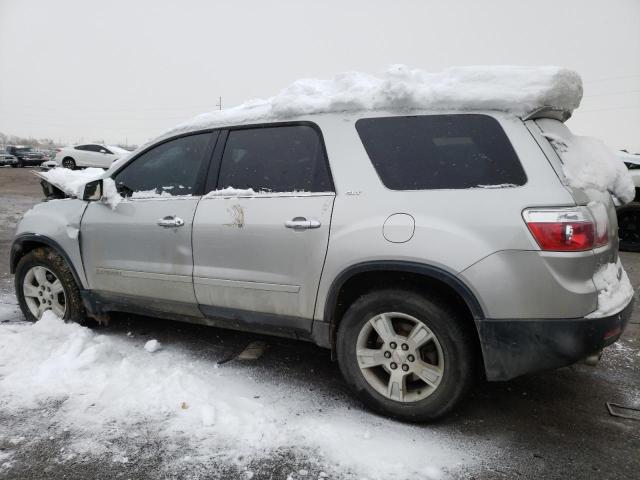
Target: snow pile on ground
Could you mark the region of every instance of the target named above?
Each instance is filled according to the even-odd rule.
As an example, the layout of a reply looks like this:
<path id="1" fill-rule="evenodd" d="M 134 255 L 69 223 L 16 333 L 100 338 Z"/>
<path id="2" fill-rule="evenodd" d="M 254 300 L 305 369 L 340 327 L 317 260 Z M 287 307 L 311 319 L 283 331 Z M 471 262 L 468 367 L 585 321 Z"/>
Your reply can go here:
<path id="1" fill-rule="evenodd" d="M 161 349 L 161 345 L 159 341 L 155 339 L 154 339 L 147 341 L 144 346 L 144 348 L 147 352 L 152 353 L 153 353 Z"/>
<path id="2" fill-rule="evenodd" d="M 612 193 L 623 203 L 631 202 L 635 196 L 635 188 L 633 180 L 626 167 L 615 150 L 609 147 L 599 140 L 591 137 L 573 135 L 568 129 L 564 128 L 561 135 L 556 132 L 544 132 L 543 134 L 550 142 L 560 157 L 563 163 L 563 171 L 570 186 L 577 188 L 589 189 L 589 188 Z"/>
<path id="3" fill-rule="evenodd" d="M 470 462 L 463 445 L 456 445 L 446 436 L 435 429 L 399 424 L 364 412 L 349 410 L 329 399 L 324 402 L 305 388 L 298 389 L 285 380 L 264 379 L 263 372 L 257 374 L 248 367 L 225 365 L 220 367 L 165 344 L 162 349 L 151 355 L 142 347 L 141 340 L 127 336 L 101 335 L 77 324 L 67 324 L 47 311 L 41 320 L 34 324 L 0 324 L 0 403 L 4 414 L 23 414 L 26 410 L 52 404 L 57 405 L 52 422 L 75 433 L 73 437 L 86 439 L 76 448 L 103 453 L 109 444 L 107 433 L 114 428 L 132 431 L 151 425 L 159 430 L 163 444 L 169 446 L 174 442 L 189 442 L 190 456 L 195 460 L 215 457 L 217 461 L 248 462 L 263 458 L 271 458 L 276 450 L 289 449 L 303 453 L 318 462 L 314 466 L 330 473 L 332 469 L 353 472 L 357 478 L 436 478 L 445 470 Z"/>
<path id="4" fill-rule="evenodd" d="M 540 107 L 547 106 L 571 112 L 579 106 L 583 92 L 581 78 L 576 72 L 555 66 L 475 66 L 451 68 L 437 74 L 418 69 L 411 69 L 404 65 L 393 65 L 381 77 L 359 72 L 342 73 L 329 80 L 307 79 L 298 80 L 273 97 L 263 100 L 253 100 L 231 109 L 202 114 L 189 121 L 179 125 L 164 135 L 170 135 L 182 131 L 234 124 L 242 122 L 293 117 L 301 115 L 341 111 L 382 110 L 413 110 L 422 109 L 445 110 L 499 110 L 523 116 Z"/>
<path id="5" fill-rule="evenodd" d="M 595 285 L 598 290 L 598 297 L 597 310 L 589 315 L 588 318 L 595 318 L 604 317 L 615 314 L 624 308 L 634 296 L 634 290 L 622 265 L 618 259 L 618 263 L 609 263 L 602 266 L 596 273 L 593 278 Z"/>

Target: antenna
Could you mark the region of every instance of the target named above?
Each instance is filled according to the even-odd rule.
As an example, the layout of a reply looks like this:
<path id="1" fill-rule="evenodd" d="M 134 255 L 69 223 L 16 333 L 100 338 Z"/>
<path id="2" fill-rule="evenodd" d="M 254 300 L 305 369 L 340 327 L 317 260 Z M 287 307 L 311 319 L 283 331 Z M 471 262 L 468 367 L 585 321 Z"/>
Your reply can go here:
<path id="1" fill-rule="evenodd" d="M 218 109 L 221 110 L 222 110 L 222 98 L 223 97 L 219 96 L 219 100 L 217 104 L 215 105 L 220 108 Z"/>

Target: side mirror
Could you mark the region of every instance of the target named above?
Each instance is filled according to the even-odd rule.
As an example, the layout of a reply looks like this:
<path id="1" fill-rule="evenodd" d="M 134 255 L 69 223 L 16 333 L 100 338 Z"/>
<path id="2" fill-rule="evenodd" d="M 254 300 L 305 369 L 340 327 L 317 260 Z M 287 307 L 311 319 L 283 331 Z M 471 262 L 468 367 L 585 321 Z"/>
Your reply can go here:
<path id="1" fill-rule="evenodd" d="M 99 179 L 90 182 L 85 185 L 83 194 L 82 199 L 86 201 L 97 201 L 102 198 L 103 186 L 103 179 Z"/>

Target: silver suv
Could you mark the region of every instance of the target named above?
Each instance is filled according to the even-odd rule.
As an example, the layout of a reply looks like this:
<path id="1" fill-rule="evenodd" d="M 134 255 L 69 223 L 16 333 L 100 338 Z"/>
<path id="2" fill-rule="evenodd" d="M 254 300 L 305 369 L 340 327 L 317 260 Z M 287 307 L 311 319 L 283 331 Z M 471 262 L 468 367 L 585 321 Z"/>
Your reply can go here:
<path id="1" fill-rule="evenodd" d="M 373 111 L 308 115 L 270 123 L 230 125 L 206 129 L 195 127 L 167 134 L 107 171 L 101 179 L 88 183 L 79 197 L 41 203 L 26 214 L 17 231 L 10 260 L 20 306 L 28 319 L 37 320 L 48 308 L 66 320 L 84 322 L 87 317 L 102 319 L 110 312 L 127 312 L 308 340 L 330 349 L 348 383 L 369 408 L 403 420 L 430 421 L 450 411 L 479 376 L 493 381 L 574 363 L 617 341 L 631 314 L 632 302 L 627 299 L 616 311 L 602 312 L 598 301 L 603 289 L 594 278 L 601 265 L 612 264 L 618 278 L 624 274 L 618 259 L 615 206 L 609 193 L 571 188 L 563 177 L 561 160 L 542 130 L 563 129 L 566 113 L 542 108 L 526 118 L 498 112 Z M 124 199 L 118 205 L 104 201 L 113 185 Z M 57 188 L 45 185 L 50 196 L 60 196 Z"/>

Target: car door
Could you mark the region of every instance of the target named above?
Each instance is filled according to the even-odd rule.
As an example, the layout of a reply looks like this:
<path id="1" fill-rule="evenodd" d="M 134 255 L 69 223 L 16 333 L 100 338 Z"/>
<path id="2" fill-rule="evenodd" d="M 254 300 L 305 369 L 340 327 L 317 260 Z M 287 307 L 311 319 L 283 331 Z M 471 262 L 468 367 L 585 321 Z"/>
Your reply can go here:
<path id="1" fill-rule="evenodd" d="M 332 210 L 335 195 L 320 129 L 312 123 L 271 125 L 259 128 L 233 129 L 221 135 L 207 189 L 212 191 L 201 200 L 196 211 L 193 235 L 194 259 L 194 289 L 201 309 L 207 316 L 231 319 L 237 322 L 264 323 L 272 327 L 283 327 L 309 331 L 311 324 L 316 295 L 327 247 Z"/>
<path id="2" fill-rule="evenodd" d="M 104 155 L 101 151 L 105 149 L 101 145 L 93 144 L 89 144 L 85 146 L 85 151 L 83 152 L 86 166 L 91 167 L 102 167 L 104 161 L 103 159 Z"/>
<path id="3" fill-rule="evenodd" d="M 89 153 L 88 149 L 89 145 L 78 145 L 72 148 L 74 151 L 72 156 L 75 162 L 76 166 L 81 167 L 85 167 L 90 166 L 90 160 Z"/>
<path id="4" fill-rule="evenodd" d="M 96 168 L 97 167 L 108 169 L 116 157 L 116 156 L 110 149 L 103 145 L 96 145 L 95 164 Z"/>
<path id="5" fill-rule="evenodd" d="M 217 133 L 208 132 L 189 135 L 170 140 L 146 150 L 115 173 L 112 177 L 118 190 L 127 199 L 113 209 L 100 202 L 92 202 L 87 208 L 81 223 L 81 242 L 83 258 L 90 289 L 116 303 L 124 301 L 134 305 L 139 304 L 150 310 L 177 312 L 189 315 L 200 316 L 196 303 L 192 281 L 193 260 L 191 243 L 192 221 L 202 190 Z"/>

